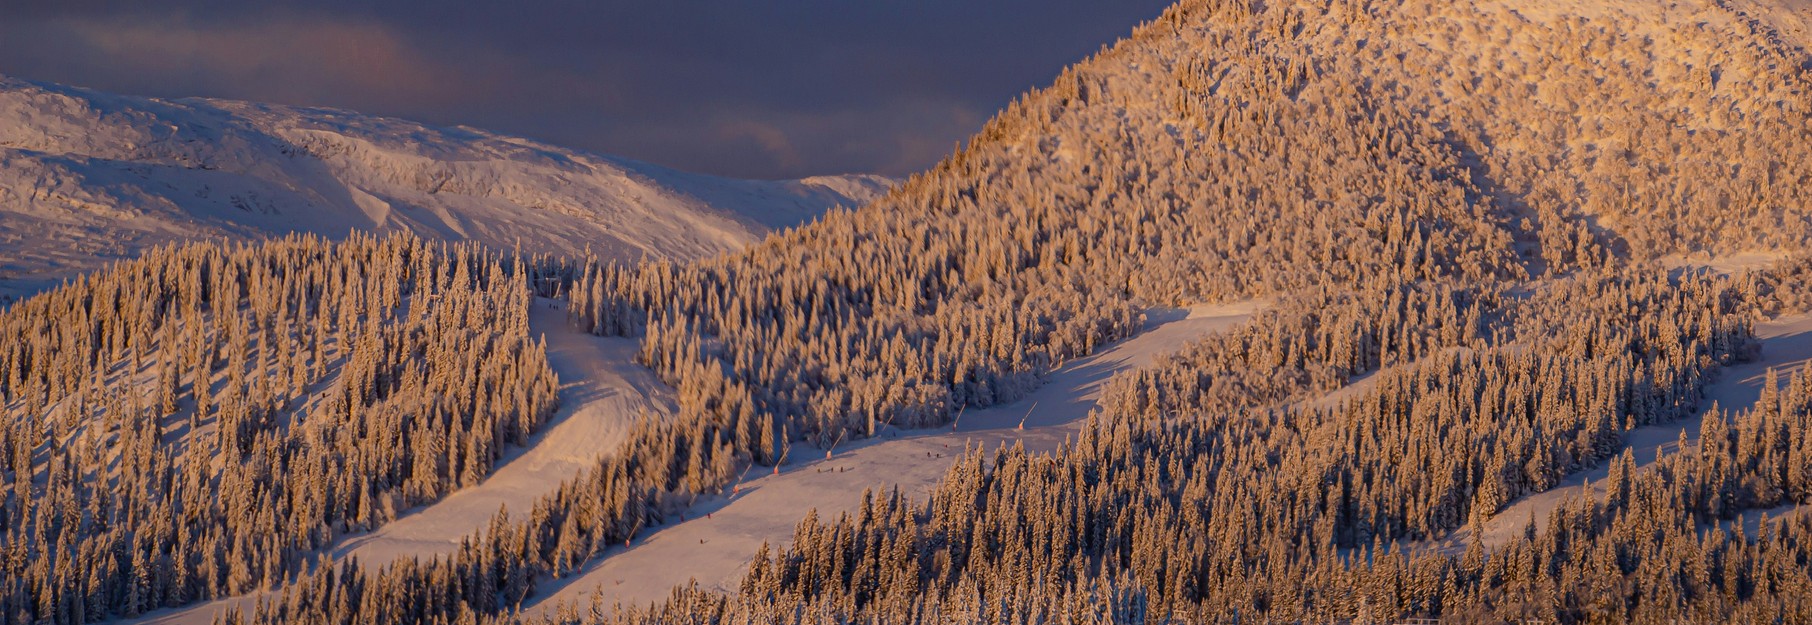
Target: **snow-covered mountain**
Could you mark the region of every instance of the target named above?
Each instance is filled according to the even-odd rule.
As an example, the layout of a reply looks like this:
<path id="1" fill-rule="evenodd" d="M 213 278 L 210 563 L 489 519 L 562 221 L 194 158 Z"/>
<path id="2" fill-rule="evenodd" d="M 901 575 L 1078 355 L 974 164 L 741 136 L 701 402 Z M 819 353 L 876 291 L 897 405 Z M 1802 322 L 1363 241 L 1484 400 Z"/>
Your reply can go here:
<path id="1" fill-rule="evenodd" d="M 340 237 L 355 229 L 374 231 L 412 230 L 430 238 L 469 239 L 526 250 L 622 257 L 694 258 L 740 247 L 777 228 L 799 224 L 836 205 L 861 205 L 887 191 L 894 181 L 878 176 L 833 176 L 790 181 L 749 181 L 688 173 L 621 158 L 591 154 L 471 128 L 445 128 L 333 109 L 291 107 L 211 99 L 160 99 L 124 96 L 0 76 L 0 294 L 30 289 L 164 242 L 212 237 L 253 238 L 298 231 Z"/>

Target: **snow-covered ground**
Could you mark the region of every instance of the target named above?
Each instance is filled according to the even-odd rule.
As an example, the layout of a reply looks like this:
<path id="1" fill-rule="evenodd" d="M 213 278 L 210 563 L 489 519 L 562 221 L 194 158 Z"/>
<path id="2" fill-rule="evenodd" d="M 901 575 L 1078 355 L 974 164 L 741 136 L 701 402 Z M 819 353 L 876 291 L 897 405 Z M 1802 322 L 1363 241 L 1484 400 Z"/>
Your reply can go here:
<path id="1" fill-rule="evenodd" d="M 1787 253 L 1780 251 L 1758 250 L 1717 256 L 1695 255 L 1673 255 L 1660 259 L 1661 265 L 1676 274 L 1705 272 L 1733 276 L 1749 271 L 1764 270 L 1789 257 Z"/>
<path id="2" fill-rule="evenodd" d="M 1724 411 L 1748 410 L 1758 401 L 1769 369 L 1775 369 L 1783 386 L 1792 373 L 1804 368 L 1812 358 L 1812 316 L 1793 316 L 1757 324 L 1756 332 L 1762 343 L 1762 352 L 1757 360 L 1726 368 L 1717 381 L 1707 389 L 1707 405 L 1713 401 Z M 1550 513 L 1568 499 L 1580 495 L 1588 486 L 1599 495 L 1610 470 L 1608 462 L 1599 467 L 1578 472 L 1569 476 L 1553 489 L 1519 498 L 1492 518 L 1484 529 L 1484 546 L 1495 547 L 1506 543 L 1520 533 L 1533 516 L 1538 528 L 1545 527 Z M 1639 472 L 1655 463 L 1658 451 L 1670 455 L 1678 452 L 1683 434 L 1687 445 L 1697 444 L 1703 414 L 1697 417 L 1637 429 L 1627 434 L 1625 447 L 1632 451 Z M 1441 550 L 1456 553 L 1464 551 L 1472 539 L 1470 530 L 1462 527 L 1433 546 Z M 1753 537 L 1762 510 L 1745 513 L 1743 521 Z M 1795 508 L 1770 511 L 1772 519 L 1795 512 Z"/>
<path id="3" fill-rule="evenodd" d="M 0 295 L 28 293 L 108 261 L 135 257 L 152 245 L 217 236 L 245 240 L 297 231 L 341 238 L 354 229 L 377 232 L 410 230 L 432 239 L 477 240 L 499 248 L 578 255 L 590 250 L 606 257 L 691 259 L 737 249 L 775 229 L 806 222 L 834 205 L 863 205 L 887 191 L 894 181 L 876 176 L 832 176 L 793 181 L 748 181 L 694 174 L 625 159 L 591 154 L 471 128 L 443 128 L 331 109 L 289 107 L 210 99 L 166 100 L 115 95 L 0 76 Z"/>
<path id="4" fill-rule="evenodd" d="M 802 444 L 793 447 L 794 458 L 777 474 L 762 472 L 748 475 L 732 495 L 701 501 L 681 520 L 644 534 L 627 548 L 612 547 L 603 558 L 593 560 L 576 576 L 546 584 L 534 609 L 540 611 L 564 602 L 586 602 L 600 589 L 605 600 L 637 604 L 655 601 L 692 578 L 706 588 L 733 588 L 764 541 L 777 547 L 790 541 L 796 525 L 811 508 L 828 520 L 859 505 L 865 488 L 883 492 L 894 487 L 914 497 L 929 492 L 967 445 L 996 446 L 1023 443 L 1030 451 L 1051 450 L 1074 435 L 1099 397 L 1102 384 L 1115 373 L 1149 364 L 1157 354 L 1173 351 L 1187 341 L 1243 321 L 1258 308 L 1254 303 L 1179 310 L 1150 312 L 1146 331 L 1054 372 L 1040 389 L 1013 404 L 965 412 L 953 428 L 902 431 L 889 429 L 876 438 L 839 447 L 830 454 Z"/>

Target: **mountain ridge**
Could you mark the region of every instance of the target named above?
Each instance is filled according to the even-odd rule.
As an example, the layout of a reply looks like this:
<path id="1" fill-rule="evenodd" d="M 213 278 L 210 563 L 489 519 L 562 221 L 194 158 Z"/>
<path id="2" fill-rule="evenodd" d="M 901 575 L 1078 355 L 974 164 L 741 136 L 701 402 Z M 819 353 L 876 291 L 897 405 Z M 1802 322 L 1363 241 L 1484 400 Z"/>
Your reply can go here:
<path id="1" fill-rule="evenodd" d="M 412 230 L 431 239 L 474 240 L 496 247 L 579 256 L 591 251 L 607 258 L 688 260 L 737 249 L 775 229 L 799 225 L 833 206 L 863 204 L 886 192 L 893 181 L 874 175 L 825 176 L 791 181 L 739 180 L 686 172 L 619 157 L 593 154 L 465 126 L 446 128 L 332 108 L 298 107 L 204 98 L 161 99 L 118 95 L 0 75 L 0 236 L 0 287 L 25 292 L 109 260 L 129 258 L 159 243 L 200 238 L 258 238 L 298 231 L 338 238 L 350 231 Z"/>

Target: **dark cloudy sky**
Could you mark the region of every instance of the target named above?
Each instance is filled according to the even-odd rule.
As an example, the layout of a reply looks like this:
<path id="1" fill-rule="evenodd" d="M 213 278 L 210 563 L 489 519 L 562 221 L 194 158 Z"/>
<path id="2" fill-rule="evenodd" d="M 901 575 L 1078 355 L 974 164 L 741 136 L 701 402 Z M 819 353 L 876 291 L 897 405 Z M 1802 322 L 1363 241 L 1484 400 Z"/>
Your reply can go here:
<path id="1" fill-rule="evenodd" d="M 185 0 L 114 2 L 87 0 L 0 0 L 0 73 L 130 94 L 173 97 L 194 95 L 347 108 L 447 125 L 470 125 L 702 172 L 768 178 L 847 172 L 910 173 L 931 165 L 1012 98 L 1161 12 L 1168 0 L 635 0 L 631 1 L 445 0 L 357 1 Z"/>

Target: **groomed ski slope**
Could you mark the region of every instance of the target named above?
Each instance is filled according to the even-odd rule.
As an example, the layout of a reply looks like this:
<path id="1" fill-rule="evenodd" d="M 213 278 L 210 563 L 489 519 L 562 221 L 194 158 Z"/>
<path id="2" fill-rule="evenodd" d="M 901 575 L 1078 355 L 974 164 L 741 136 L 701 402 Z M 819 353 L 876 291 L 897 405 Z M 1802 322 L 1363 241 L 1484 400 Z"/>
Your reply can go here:
<path id="1" fill-rule="evenodd" d="M 407 512 L 378 531 L 345 539 L 333 550 L 336 559 L 353 556 L 372 570 L 403 557 L 427 558 L 454 553 L 462 540 L 487 524 L 502 509 L 507 509 L 517 521 L 540 499 L 594 464 L 602 455 L 619 449 L 631 426 L 644 414 L 654 418 L 669 418 L 676 410 L 672 390 L 647 369 L 633 363 L 639 344 L 638 339 L 597 337 L 575 330 L 566 323 L 564 308 L 549 300 L 537 300 L 530 315 L 531 334 L 546 338 L 549 362 L 561 381 L 561 407 L 550 422 L 522 448 L 512 448 L 485 481 L 453 493 L 428 506 Z"/>
<path id="2" fill-rule="evenodd" d="M 1758 359 L 1723 369 L 1717 381 L 1708 387 L 1705 405 L 1708 410 L 1713 402 L 1723 411 L 1738 412 L 1752 408 L 1758 400 L 1769 369 L 1775 369 L 1781 384 L 1812 361 L 1812 315 L 1786 317 L 1757 324 L 1755 330 L 1763 348 Z M 1600 466 L 1570 475 L 1552 490 L 1525 496 L 1513 502 L 1489 521 L 1483 531 L 1483 545 L 1488 549 L 1503 545 L 1521 533 L 1533 517 L 1538 529 L 1546 527 L 1549 514 L 1570 498 L 1577 497 L 1591 487 L 1593 495 L 1601 495 L 1609 473 L 1609 461 Z M 1680 452 L 1682 437 L 1688 447 L 1698 443 L 1702 413 L 1696 417 L 1670 423 L 1639 428 L 1626 435 L 1625 448 L 1632 451 L 1638 473 L 1655 464 L 1658 452 L 1670 455 Z M 1473 538 L 1469 529 L 1463 528 L 1453 532 L 1433 546 L 1451 554 L 1464 552 Z M 1753 536 L 1762 511 L 1745 511 L 1741 520 Z M 1768 511 L 1773 519 L 1795 509 Z"/>
<path id="3" fill-rule="evenodd" d="M 669 418 L 675 409 L 672 390 L 647 369 L 633 362 L 639 343 L 636 339 L 595 337 L 572 328 L 566 322 L 564 308 L 551 300 L 537 299 L 530 315 L 531 335 L 545 337 L 550 365 L 559 377 L 561 408 L 526 447 L 511 448 L 486 480 L 453 493 L 432 504 L 408 511 L 376 531 L 345 536 L 331 551 L 336 562 L 355 555 L 362 565 L 375 569 L 400 558 L 417 557 L 425 559 L 454 552 L 462 538 L 476 534 L 503 508 L 519 515 L 605 454 L 619 449 L 630 428 L 643 413 L 655 418 Z M 253 594 L 152 613 L 129 622 L 162 625 L 209 625 L 217 612 L 233 606 L 249 611 L 260 594 Z"/>
<path id="4" fill-rule="evenodd" d="M 1088 357 L 1074 361 L 1052 374 L 1036 392 L 1011 404 L 966 412 L 953 427 L 933 430 L 885 430 L 877 438 L 838 447 L 830 453 L 796 442 L 791 458 L 776 475 L 758 466 L 731 495 L 699 501 L 681 521 L 653 529 L 625 548 L 615 546 L 570 578 L 543 583 L 537 602 L 527 610 L 531 615 L 565 603 L 588 603 L 596 592 L 608 603 L 645 604 L 666 597 L 674 587 L 695 579 L 706 588 L 735 588 L 763 542 L 777 547 L 790 541 L 798 523 L 811 509 L 827 520 L 857 508 L 865 488 L 881 492 L 898 487 L 904 494 L 919 496 L 929 492 L 967 445 L 989 448 L 1022 443 L 1032 451 L 1052 450 L 1074 435 L 1099 397 L 1103 383 L 1116 373 L 1149 364 L 1156 355 L 1173 351 L 1187 342 L 1246 320 L 1260 305 L 1252 302 L 1184 310 L 1150 311 L 1145 331 Z"/>

